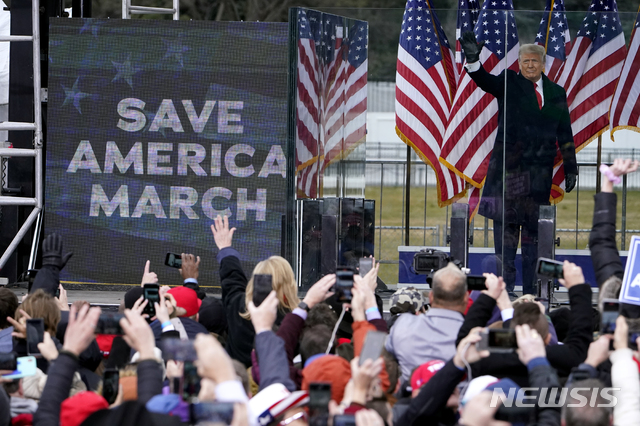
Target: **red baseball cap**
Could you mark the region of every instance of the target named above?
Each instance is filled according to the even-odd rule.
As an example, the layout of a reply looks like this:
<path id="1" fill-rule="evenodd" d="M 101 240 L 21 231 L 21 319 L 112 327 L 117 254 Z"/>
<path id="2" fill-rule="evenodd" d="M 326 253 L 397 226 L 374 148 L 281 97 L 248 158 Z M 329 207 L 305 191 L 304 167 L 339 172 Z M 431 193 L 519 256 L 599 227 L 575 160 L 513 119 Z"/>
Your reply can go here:
<path id="1" fill-rule="evenodd" d="M 92 391 L 84 391 L 64 400 L 60 408 L 60 426 L 78 426 L 93 413 L 100 410 L 109 408 L 109 405 L 103 397 Z"/>
<path id="2" fill-rule="evenodd" d="M 441 360 L 432 360 L 418 367 L 413 373 L 411 377 L 411 386 L 414 391 L 420 388 L 430 380 L 445 364 L 445 362 Z"/>
<path id="3" fill-rule="evenodd" d="M 175 299 L 178 307 L 180 307 L 186 310 L 186 314 L 180 316 L 184 317 L 189 317 L 194 315 L 198 313 L 202 302 L 198 297 L 196 292 L 192 289 L 185 287 L 176 287 L 169 290 L 168 293 L 172 295 Z"/>

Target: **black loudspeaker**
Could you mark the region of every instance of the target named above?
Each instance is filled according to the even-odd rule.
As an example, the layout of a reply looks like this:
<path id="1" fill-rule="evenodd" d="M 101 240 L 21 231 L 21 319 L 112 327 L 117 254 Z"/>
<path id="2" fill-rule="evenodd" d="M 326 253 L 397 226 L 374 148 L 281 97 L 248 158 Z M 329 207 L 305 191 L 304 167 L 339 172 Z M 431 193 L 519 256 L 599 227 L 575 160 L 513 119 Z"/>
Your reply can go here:
<path id="1" fill-rule="evenodd" d="M 299 285 L 306 289 L 314 284 L 320 277 L 321 242 L 322 222 L 321 210 L 322 200 L 304 200 L 302 204 L 302 224 L 301 247 L 301 261 L 302 259 L 300 279 Z"/>
<path id="2" fill-rule="evenodd" d="M 372 255 L 374 255 L 375 239 L 375 200 L 364 200 L 364 220 L 363 225 L 364 239 L 363 237 L 364 250 L 368 252 Z"/>
<path id="3" fill-rule="evenodd" d="M 320 267 L 320 271 L 322 275 L 330 274 L 335 272 L 337 267 L 337 217 L 333 215 L 322 215 L 321 252 Z"/>
<path id="4" fill-rule="evenodd" d="M 326 198 L 319 200 L 302 200 L 301 212 L 302 216 L 301 233 L 301 264 L 300 284 L 304 289 L 312 285 L 323 276 L 335 272 L 337 265 L 344 265 L 357 268 L 361 257 L 367 257 L 374 254 L 375 240 L 375 200 L 370 200 L 347 198 Z"/>

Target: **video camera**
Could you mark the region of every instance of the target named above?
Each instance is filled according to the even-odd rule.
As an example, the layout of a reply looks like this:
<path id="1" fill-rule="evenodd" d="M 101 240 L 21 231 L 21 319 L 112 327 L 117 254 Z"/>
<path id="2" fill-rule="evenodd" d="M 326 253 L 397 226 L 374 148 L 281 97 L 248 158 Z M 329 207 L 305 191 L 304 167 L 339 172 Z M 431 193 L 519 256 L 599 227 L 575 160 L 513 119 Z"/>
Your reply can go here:
<path id="1" fill-rule="evenodd" d="M 470 272 L 466 269 L 461 268 L 461 264 L 460 261 L 453 259 L 448 253 L 438 250 L 430 248 L 426 248 L 415 254 L 413 260 L 413 268 L 416 274 L 427 275 L 426 280 L 427 284 L 431 285 L 433 274 L 440 269 L 446 267 L 449 262 L 452 262 L 466 273 Z"/>
<path id="2" fill-rule="evenodd" d="M 451 259 L 448 253 L 434 249 L 428 248 L 422 250 L 414 255 L 413 262 L 413 268 L 417 274 L 430 274 L 444 267 L 449 263 Z"/>

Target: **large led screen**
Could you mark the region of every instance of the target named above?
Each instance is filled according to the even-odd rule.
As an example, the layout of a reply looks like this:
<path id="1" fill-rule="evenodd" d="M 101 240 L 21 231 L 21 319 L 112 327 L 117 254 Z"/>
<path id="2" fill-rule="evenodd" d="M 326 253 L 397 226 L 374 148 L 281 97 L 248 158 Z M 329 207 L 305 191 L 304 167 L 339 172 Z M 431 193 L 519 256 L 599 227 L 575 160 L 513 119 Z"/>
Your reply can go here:
<path id="1" fill-rule="evenodd" d="M 286 203 L 286 175 L 288 27 L 285 23 L 234 23 L 182 21 L 52 19 L 50 33 L 49 86 L 46 153 L 45 233 L 62 233 L 66 247 L 75 254 L 60 276 L 65 283 L 139 284 L 147 258 L 162 284 L 180 284 L 179 274 L 163 264 L 166 252 L 188 252 L 201 256 L 200 285 L 219 286 L 217 251 L 210 227 L 217 214 L 230 216 L 230 225 L 236 227 L 233 246 L 239 250 L 248 274 L 257 261 L 280 253 L 281 225 Z"/>

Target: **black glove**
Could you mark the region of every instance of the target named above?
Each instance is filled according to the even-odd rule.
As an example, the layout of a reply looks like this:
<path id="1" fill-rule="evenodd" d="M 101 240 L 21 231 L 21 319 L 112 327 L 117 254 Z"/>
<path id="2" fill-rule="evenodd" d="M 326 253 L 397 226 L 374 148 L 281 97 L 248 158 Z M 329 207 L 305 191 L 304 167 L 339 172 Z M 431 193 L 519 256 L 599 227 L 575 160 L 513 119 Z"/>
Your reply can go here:
<path id="1" fill-rule="evenodd" d="M 44 239 L 42 247 L 42 266 L 49 265 L 58 267 L 60 270 L 63 269 L 67 262 L 73 254 L 72 251 L 63 255 L 63 244 L 62 237 L 59 235 L 54 233 L 49 235 Z"/>
<path id="2" fill-rule="evenodd" d="M 571 192 L 574 188 L 576 184 L 576 174 L 571 173 L 567 173 L 565 176 L 565 190 L 567 193 Z"/>
<path id="3" fill-rule="evenodd" d="M 474 63 L 479 61 L 481 52 L 485 42 L 477 43 L 475 35 L 472 31 L 466 31 L 459 40 L 460 44 L 465 56 L 467 63 Z"/>

